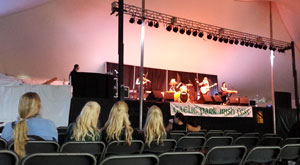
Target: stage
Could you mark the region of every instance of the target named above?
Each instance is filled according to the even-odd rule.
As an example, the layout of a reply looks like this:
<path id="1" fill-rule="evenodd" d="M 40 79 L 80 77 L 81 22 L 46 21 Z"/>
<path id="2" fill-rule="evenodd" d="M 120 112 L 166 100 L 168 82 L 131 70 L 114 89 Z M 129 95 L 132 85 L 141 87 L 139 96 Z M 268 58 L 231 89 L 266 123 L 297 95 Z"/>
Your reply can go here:
<path id="1" fill-rule="evenodd" d="M 251 132 L 272 133 L 273 129 L 272 109 L 263 107 L 252 107 L 252 117 L 202 117 L 188 116 L 188 121 L 192 124 L 197 124 L 201 125 L 201 128 L 209 130 L 212 129 L 224 130 L 229 129 L 233 129 L 242 132 Z M 110 99 L 88 98 L 83 98 L 73 97 L 71 101 L 69 120 L 69 123 L 75 122 L 76 118 L 79 114 L 82 108 L 87 101 L 97 101 L 101 106 L 101 113 L 99 118 L 100 122 L 100 127 L 104 125 L 104 124 L 108 118 L 109 113 L 112 106 L 117 100 L 115 99 Z M 168 120 L 172 118 L 170 111 L 170 102 L 144 101 L 143 104 L 143 125 L 144 125 L 148 109 L 153 105 L 159 106 L 162 110 L 165 125 L 168 125 Z M 139 100 L 125 100 L 129 107 L 129 114 L 131 123 L 134 128 L 138 128 L 139 124 Z M 257 118 L 256 118 L 258 114 L 262 116 L 264 122 L 260 124 L 257 123 Z"/>

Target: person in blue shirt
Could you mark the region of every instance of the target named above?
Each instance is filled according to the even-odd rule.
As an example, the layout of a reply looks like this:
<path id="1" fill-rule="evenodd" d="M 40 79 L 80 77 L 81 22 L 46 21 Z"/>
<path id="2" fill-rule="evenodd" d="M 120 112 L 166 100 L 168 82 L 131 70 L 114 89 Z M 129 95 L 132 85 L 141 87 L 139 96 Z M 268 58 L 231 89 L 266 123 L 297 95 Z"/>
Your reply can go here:
<path id="1" fill-rule="evenodd" d="M 10 143 L 14 142 L 14 150 L 18 155 L 22 159 L 25 155 L 25 146 L 28 140 L 50 140 L 57 141 L 58 135 L 56 127 L 54 123 L 50 120 L 44 119 L 39 116 L 41 108 L 41 102 L 40 98 L 37 93 L 32 92 L 28 92 L 21 96 L 19 101 L 18 110 L 19 116 L 17 121 L 11 122 L 6 124 L 2 132 L 2 136 L 1 137 Z"/>

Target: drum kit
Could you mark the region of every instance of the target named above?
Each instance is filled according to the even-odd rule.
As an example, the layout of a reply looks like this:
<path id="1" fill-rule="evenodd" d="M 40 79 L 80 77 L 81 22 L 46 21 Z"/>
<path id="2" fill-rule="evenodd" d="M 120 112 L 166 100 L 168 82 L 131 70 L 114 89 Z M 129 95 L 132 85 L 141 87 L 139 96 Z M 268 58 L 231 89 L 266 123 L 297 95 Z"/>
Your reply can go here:
<path id="1" fill-rule="evenodd" d="M 186 103 L 184 102 L 194 101 L 196 98 L 196 93 L 194 87 L 194 85 L 190 82 L 186 84 L 181 82 L 178 83 L 174 78 L 170 81 L 169 85 L 171 86 L 169 91 L 172 92 L 170 91 L 174 92 L 174 101 L 182 102 Z"/>

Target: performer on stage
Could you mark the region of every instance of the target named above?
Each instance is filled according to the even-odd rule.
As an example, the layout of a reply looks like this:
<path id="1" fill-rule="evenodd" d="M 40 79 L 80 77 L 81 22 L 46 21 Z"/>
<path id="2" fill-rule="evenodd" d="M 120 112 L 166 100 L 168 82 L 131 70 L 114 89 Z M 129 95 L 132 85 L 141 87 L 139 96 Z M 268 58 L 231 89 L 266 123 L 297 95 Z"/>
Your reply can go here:
<path id="1" fill-rule="evenodd" d="M 143 75 L 143 83 L 142 81 L 143 85 L 143 94 L 145 94 L 145 89 L 147 85 L 151 83 L 152 82 L 148 79 L 147 78 L 147 77 L 144 73 Z M 140 91 L 140 78 L 139 76 L 136 80 L 136 88 L 138 95 Z M 145 95 L 144 96 L 145 98 Z"/>
<path id="2" fill-rule="evenodd" d="M 175 79 L 173 77 L 170 81 L 169 85 L 171 86 L 169 90 L 171 92 L 176 92 L 176 87 L 177 83 Z"/>
<path id="3" fill-rule="evenodd" d="M 198 84 L 200 88 L 201 95 L 208 95 L 210 90 L 210 88 L 211 88 L 217 85 L 217 83 L 214 84 L 210 86 L 209 83 L 207 76 L 206 78 L 205 76 L 200 84 L 198 80 L 195 81 L 198 83 Z"/>
<path id="4" fill-rule="evenodd" d="M 229 98 L 232 94 L 236 94 L 238 92 L 235 90 L 229 90 L 227 87 L 227 86 L 226 82 L 222 82 L 221 90 L 220 91 L 221 97 L 224 103 L 228 100 L 228 96 Z"/>
<path id="5" fill-rule="evenodd" d="M 72 85 L 73 85 L 72 80 L 72 78 L 77 72 L 80 68 L 78 64 L 75 64 L 73 70 L 70 72 L 69 77 L 69 84 Z"/>
<path id="6" fill-rule="evenodd" d="M 184 85 L 180 87 L 180 96 L 178 98 L 178 102 L 183 103 L 189 103 L 190 102 L 190 98 L 189 97 L 191 96 L 189 96 L 187 87 Z"/>

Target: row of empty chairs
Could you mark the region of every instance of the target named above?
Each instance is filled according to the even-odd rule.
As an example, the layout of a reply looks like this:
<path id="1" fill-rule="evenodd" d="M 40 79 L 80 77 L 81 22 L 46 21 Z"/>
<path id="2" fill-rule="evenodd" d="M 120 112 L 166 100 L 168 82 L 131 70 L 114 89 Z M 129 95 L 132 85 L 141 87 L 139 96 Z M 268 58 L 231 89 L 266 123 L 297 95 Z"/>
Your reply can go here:
<path id="1" fill-rule="evenodd" d="M 299 159 L 300 144 L 289 144 L 281 148 L 277 146 L 256 147 L 252 149 L 247 153 L 247 150 L 245 146 L 218 146 L 211 149 L 205 155 L 201 152 L 166 152 L 158 155 L 152 154 L 142 154 L 120 155 L 113 155 L 108 157 L 101 161 L 97 162 L 97 158 L 93 155 L 88 153 L 39 153 L 31 154 L 22 159 L 20 164 L 23 165 L 90 165 L 130 165 L 189 165 L 199 164 L 197 165 L 210 164 L 243 164 L 254 163 L 273 164 L 276 162 L 282 163 L 289 160 L 296 161 Z M 7 150 L 0 150 L 0 164 L 11 165 L 19 165 L 19 160 L 17 156 L 14 152 Z"/>

